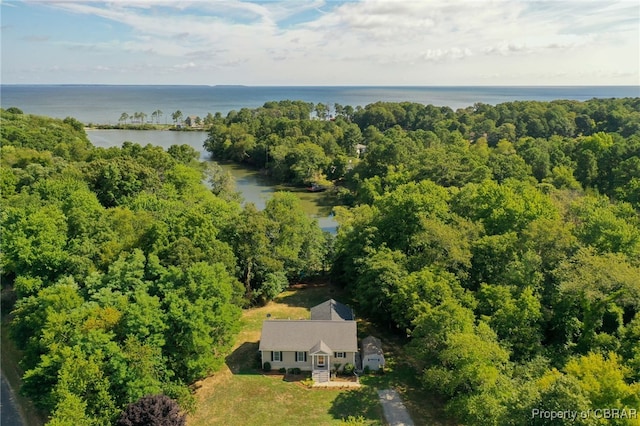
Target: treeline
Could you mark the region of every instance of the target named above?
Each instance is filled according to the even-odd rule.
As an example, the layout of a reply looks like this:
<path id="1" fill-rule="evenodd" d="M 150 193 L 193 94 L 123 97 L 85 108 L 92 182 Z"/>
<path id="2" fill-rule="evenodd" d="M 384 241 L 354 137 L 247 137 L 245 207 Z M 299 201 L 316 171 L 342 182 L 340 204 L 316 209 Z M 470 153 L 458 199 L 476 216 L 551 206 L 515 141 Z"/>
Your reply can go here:
<path id="1" fill-rule="evenodd" d="M 408 337 L 407 349 L 419 365 L 423 386 L 445 398 L 450 415 L 465 425 L 577 424 L 638 424 L 631 411 L 640 407 L 640 306 L 640 99 L 542 103 L 522 102 L 491 106 L 480 105 L 456 112 L 406 104 L 373 104 L 352 118 L 366 129 L 367 152 L 346 178 L 353 195 L 354 208 L 337 208 L 339 226 L 332 275 L 351 292 L 359 313 Z M 591 412 L 586 418 L 551 420 L 532 416 L 533 410 Z M 606 419 L 593 413 L 603 409 L 619 409 L 626 418 Z M 418 119 L 411 111 L 432 111 L 437 120 Z"/>
<path id="2" fill-rule="evenodd" d="M 80 123 L 73 119 L 57 120 L 23 114 L 17 108 L 1 112 L 2 166 L 0 170 L 2 249 L 3 314 L 9 312 L 9 333 L 24 354 L 20 364 L 25 372 L 21 391 L 50 416 L 49 425 L 113 424 L 125 407 L 146 395 L 165 394 L 177 400 L 185 411 L 194 408 L 189 386 L 221 366 L 233 342 L 242 307 L 273 298 L 288 285 L 289 280 L 322 271 L 325 266 L 326 237 L 315 223 L 307 218 L 293 194 L 277 193 L 260 212 L 252 204 L 242 207 L 227 174 L 197 161 L 198 153 L 186 144 L 167 149 L 126 142 L 119 148 L 95 148 L 89 142 Z"/>
<path id="3" fill-rule="evenodd" d="M 335 208 L 340 224 L 332 267 L 333 278 L 350 291 L 359 313 L 408 337 L 408 349 L 420 368 L 423 387 L 445 398 L 450 416 L 469 425 L 548 424 L 548 418 L 532 418 L 533 409 L 592 413 L 585 418 L 565 419 L 566 424 L 637 424 L 630 417 L 640 404 L 640 131 L 640 98 L 542 102 L 512 102 L 494 106 L 479 104 L 461 110 L 410 103 L 376 103 L 358 109 L 336 105 L 332 118 L 327 108 L 298 102 L 270 103 L 259 109 L 233 112 L 212 127 L 206 145 L 214 158 L 230 159 L 263 168 L 277 180 L 298 184 L 331 180 L 344 187 L 340 192 L 349 208 Z M 594 415 L 601 409 L 619 409 L 627 418 L 607 419 Z"/>
<path id="4" fill-rule="evenodd" d="M 369 185 L 386 186 L 385 175 L 392 168 L 407 181 L 429 179 L 443 186 L 461 186 L 467 183 L 493 179 L 501 182 L 510 177 L 522 180 L 529 177 L 556 187 L 591 188 L 612 198 L 630 202 L 637 207 L 640 202 L 640 165 L 637 135 L 640 128 L 640 98 L 594 99 L 589 101 L 511 102 L 495 106 L 480 104 L 455 111 L 449 108 L 413 103 L 394 103 L 380 102 L 357 108 L 336 104 L 332 110 L 325 105 L 293 101 L 269 102 L 260 108 L 231 111 L 224 119 L 218 114 L 213 120 L 205 146 L 214 158 L 241 162 L 263 169 L 277 181 L 300 185 L 331 181 L 346 184 L 362 200 L 368 196 L 361 187 L 362 179 L 373 178 Z"/>
<path id="5" fill-rule="evenodd" d="M 480 104 L 461 110 L 407 103 L 377 103 L 361 108 L 283 101 L 215 116 L 205 146 L 218 159 L 230 159 L 264 169 L 276 180 L 298 184 L 336 182 L 346 206 L 335 208 L 340 225 L 335 243 L 301 212 L 292 194 L 276 194 L 263 211 L 241 206 L 226 174 L 195 161 L 197 153 L 185 145 L 165 150 L 126 142 L 121 148 L 93 148 L 76 119 L 54 120 L 2 110 L 2 284 L 15 290 L 10 331 L 24 352 L 24 392 L 52 414 L 54 422 L 108 424 L 125 405 L 148 393 L 165 393 L 189 408 L 188 384 L 216 369 L 230 345 L 241 306 L 274 298 L 293 278 L 322 271 L 330 258 L 332 277 L 352 294 L 358 313 L 408 337 L 408 350 L 419 365 L 423 387 L 445 398 L 450 415 L 462 424 L 495 425 L 547 424 L 547 418 L 532 418 L 532 409 L 586 412 L 598 409 L 633 409 L 640 405 L 640 98 L 514 103 L 492 106 Z M 587 417 L 566 424 L 630 424 L 630 420 Z"/>

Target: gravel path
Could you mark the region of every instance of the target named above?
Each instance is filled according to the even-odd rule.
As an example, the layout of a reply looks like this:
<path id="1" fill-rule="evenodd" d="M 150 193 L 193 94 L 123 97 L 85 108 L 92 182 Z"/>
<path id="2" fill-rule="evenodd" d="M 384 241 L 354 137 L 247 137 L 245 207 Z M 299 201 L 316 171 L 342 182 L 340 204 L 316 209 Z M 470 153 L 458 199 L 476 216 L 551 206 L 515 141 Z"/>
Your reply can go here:
<path id="1" fill-rule="evenodd" d="M 0 394 L 1 398 L 0 405 L 0 424 L 3 426 L 22 426 L 24 423 L 20 416 L 16 402 L 12 391 L 4 377 L 2 374 L 1 379 L 1 385 Z"/>
<path id="2" fill-rule="evenodd" d="M 414 424 L 398 393 L 394 390 L 379 390 L 378 393 L 387 423 L 391 426 L 414 426 Z"/>

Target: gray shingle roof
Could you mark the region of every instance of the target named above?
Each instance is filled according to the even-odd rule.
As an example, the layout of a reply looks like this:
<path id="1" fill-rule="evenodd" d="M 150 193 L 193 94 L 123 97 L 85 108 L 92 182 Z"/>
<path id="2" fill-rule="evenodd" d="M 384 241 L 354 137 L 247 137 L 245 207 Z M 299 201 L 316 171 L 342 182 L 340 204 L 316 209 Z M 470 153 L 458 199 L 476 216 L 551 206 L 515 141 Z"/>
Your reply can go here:
<path id="1" fill-rule="evenodd" d="M 311 320 L 345 320 L 350 321 L 355 319 L 353 312 L 349 307 L 332 299 L 331 299 L 311 308 Z"/>
<path id="2" fill-rule="evenodd" d="M 383 355 L 381 340 L 373 336 L 369 336 L 364 338 L 361 343 L 363 356 L 372 355 Z"/>
<path id="3" fill-rule="evenodd" d="M 263 324 L 259 350 L 296 351 L 310 351 L 321 339 L 332 351 L 341 352 L 357 352 L 357 330 L 355 321 L 333 321 L 311 320 L 265 320 Z"/>

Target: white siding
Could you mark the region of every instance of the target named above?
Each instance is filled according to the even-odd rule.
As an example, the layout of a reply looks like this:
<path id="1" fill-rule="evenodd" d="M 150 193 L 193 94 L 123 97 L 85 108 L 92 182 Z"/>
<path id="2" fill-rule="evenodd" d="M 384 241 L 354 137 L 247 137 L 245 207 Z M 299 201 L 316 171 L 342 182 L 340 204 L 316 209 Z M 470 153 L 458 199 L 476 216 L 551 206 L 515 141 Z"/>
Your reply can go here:
<path id="1" fill-rule="evenodd" d="M 384 366 L 385 363 L 384 358 L 382 355 L 368 355 L 363 358 L 363 368 L 367 366 L 369 367 L 369 369 L 374 371 L 378 370 L 380 366 Z"/>
<path id="2" fill-rule="evenodd" d="M 262 356 L 263 364 L 268 361 L 271 365 L 272 370 L 278 370 L 281 368 L 300 368 L 301 370 L 310 371 L 311 369 L 311 357 L 307 352 L 307 362 L 296 362 L 296 353 L 293 351 L 282 351 L 282 361 L 271 361 L 272 357 L 271 356 L 272 351 L 262 351 Z"/>

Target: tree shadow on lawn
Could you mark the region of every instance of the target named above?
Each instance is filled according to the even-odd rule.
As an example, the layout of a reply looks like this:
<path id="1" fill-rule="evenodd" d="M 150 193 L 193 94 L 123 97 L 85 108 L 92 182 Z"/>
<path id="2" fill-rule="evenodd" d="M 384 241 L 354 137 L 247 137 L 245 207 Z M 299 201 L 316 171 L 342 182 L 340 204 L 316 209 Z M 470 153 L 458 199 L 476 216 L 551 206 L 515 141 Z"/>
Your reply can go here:
<path id="1" fill-rule="evenodd" d="M 225 363 L 233 374 L 259 374 L 258 369 L 260 368 L 259 347 L 259 342 L 244 342 L 225 358 Z"/>
<path id="2" fill-rule="evenodd" d="M 336 286 L 328 283 L 328 278 L 322 277 L 310 277 L 300 283 L 292 285 L 274 300 L 276 303 L 280 303 L 292 307 L 300 307 L 309 309 L 332 298 L 344 303 L 348 302 L 344 299 L 343 290 Z"/>
<path id="3" fill-rule="evenodd" d="M 382 424 L 383 414 L 382 408 L 379 401 L 379 397 L 375 389 L 370 387 L 364 387 L 359 389 L 346 391 L 340 393 L 333 402 L 329 412 L 335 419 L 346 419 L 350 416 L 357 417 L 362 416 L 368 422 L 373 422 L 373 424 Z"/>

